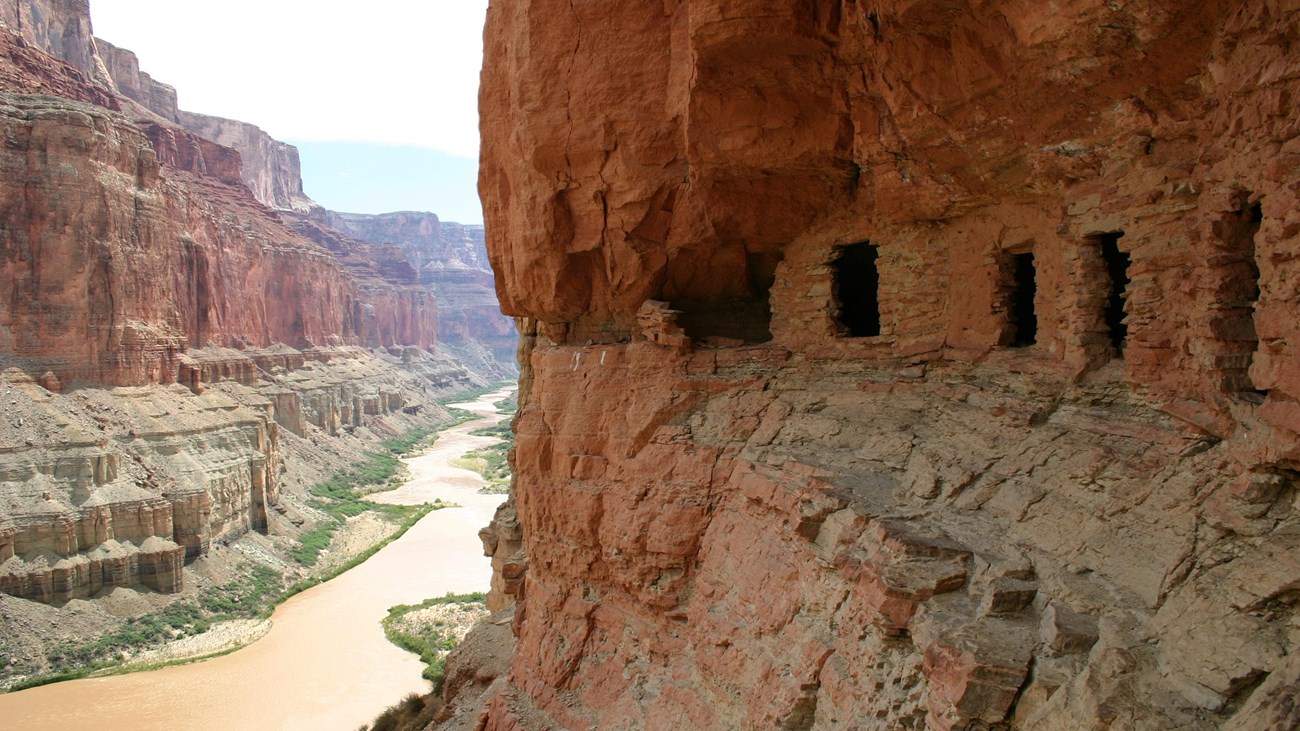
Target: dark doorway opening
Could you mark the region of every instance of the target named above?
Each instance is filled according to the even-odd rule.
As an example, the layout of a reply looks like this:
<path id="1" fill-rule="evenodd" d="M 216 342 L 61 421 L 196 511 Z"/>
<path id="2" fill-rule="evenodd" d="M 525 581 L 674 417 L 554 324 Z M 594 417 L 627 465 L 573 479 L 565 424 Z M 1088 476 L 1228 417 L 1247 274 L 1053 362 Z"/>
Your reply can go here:
<path id="1" fill-rule="evenodd" d="M 842 247 L 837 258 L 831 264 L 834 278 L 833 293 L 838 310 L 836 319 L 850 337 L 873 337 L 881 335 L 881 318 L 879 298 L 878 248 L 869 242 L 861 242 Z"/>
<path id="2" fill-rule="evenodd" d="M 1022 348 L 1034 345 L 1037 341 L 1038 320 L 1035 309 L 1036 283 L 1035 256 L 1032 252 L 1012 255 L 1012 269 L 1013 285 L 1009 307 L 1009 312 L 1012 329 L 1011 340 L 1012 347 Z"/>
<path id="3" fill-rule="evenodd" d="M 1128 327 L 1125 321 L 1125 301 L 1130 280 L 1128 272 L 1131 262 L 1130 254 L 1119 250 L 1118 240 L 1124 236 L 1123 232 L 1104 233 L 1096 237 L 1100 244 L 1101 252 L 1109 278 L 1109 293 L 1104 310 L 1104 322 L 1108 329 L 1111 343 L 1117 357 L 1122 359 L 1127 343 Z"/>
<path id="4" fill-rule="evenodd" d="M 750 253 L 746 255 L 745 287 L 749 294 L 730 296 L 715 296 L 706 298 L 678 297 L 671 299 L 672 307 L 680 312 L 677 322 L 691 339 L 702 342 L 709 338 L 742 341 L 747 344 L 765 343 L 772 340 L 770 291 L 774 285 L 776 270 L 784 257 L 780 251 Z"/>
<path id="5" fill-rule="evenodd" d="M 1267 391 L 1256 389 L 1248 374 L 1259 345 L 1255 321 L 1255 313 L 1261 294 L 1260 277 L 1255 240 L 1263 222 L 1262 205 L 1259 201 L 1241 208 L 1237 214 L 1229 219 L 1221 232 L 1227 251 L 1225 273 L 1230 275 L 1221 289 L 1219 305 L 1223 310 L 1217 324 L 1218 336 L 1224 340 L 1220 361 L 1223 372 L 1223 384 L 1226 390 L 1266 397 Z"/>
<path id="6" fill-rule="evenodd" d="M 1247 238 L 1249 242 L 1247 248 L 1248 266 L 1251 277 L 1250 281 L 1248 302 L 1251 338 L 1250 343 L 1250 353 L 1239 381 L 1241 391 L 1257 396 L 1261 399 L 1268 396 L 1269 390 L 1256 388 L 1250 378 L 1249 371 L 1258 347 L 1258 335 L 1255 329 L 1255 311 L 1261 295 L 1260 280 L 1260 272 L 1257 261 L 1255 240 L 1263 221 L 1262 204 L 1258 200 L 1249 207 L 1249 223 L 1247 227 Z"/>

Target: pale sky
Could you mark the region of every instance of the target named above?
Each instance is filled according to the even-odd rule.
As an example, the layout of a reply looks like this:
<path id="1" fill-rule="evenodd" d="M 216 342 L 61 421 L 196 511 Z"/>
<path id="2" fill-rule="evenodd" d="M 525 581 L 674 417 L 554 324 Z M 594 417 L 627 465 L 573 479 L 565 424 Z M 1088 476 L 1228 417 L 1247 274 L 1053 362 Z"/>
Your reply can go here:
<path id="1" fill-rule="evenodd" d="M 463 157 L 478 157 L 477 91 L 482 52 L 482 28 L 488 0 L 240 0 L 90 0 L 95 35 L 138 54 L 142 69 L 158 80 L 177 87 L 181 109 L 241 120 L 261 127 L 277 139 L 377 143 L 428 148 Z"/>

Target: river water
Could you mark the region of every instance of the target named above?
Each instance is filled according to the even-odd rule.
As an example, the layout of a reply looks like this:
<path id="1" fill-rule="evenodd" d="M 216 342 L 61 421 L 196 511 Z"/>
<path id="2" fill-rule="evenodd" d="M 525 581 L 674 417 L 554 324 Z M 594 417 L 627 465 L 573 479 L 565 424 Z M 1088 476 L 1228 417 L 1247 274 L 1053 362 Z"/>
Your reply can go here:
<path id="1" fill-rule="evenodd" d="M 417 504 L 438 498 L 464 506 L 434 511 L 362 565 L 290 599 L 273 613 L 271 629 L 263 638 L 235 653 L 203 662 L 140 673 L 60 683 L 0 696 L 0 729 L 174 731 L 238 731 L 303 729 L 353 731 L 411 692 L 428 692 L 419 659 L 387 642 L 380 623 L 390 605 L 414 603 L 449 592 L 485 591 L 492 572 L 477 535 L 505 496 L 477 494 L 484 482 L 477 474 L 449 466 L 449 460 L 493 441 L 467 433 L 499 421 L 492 403 L 508 396 L 510 388 L 459 406 L 483 417 L 443 432 L 431 450 L 407 461 L 413 478 L 403 488 L 371 498 L 386 503 Z"/>

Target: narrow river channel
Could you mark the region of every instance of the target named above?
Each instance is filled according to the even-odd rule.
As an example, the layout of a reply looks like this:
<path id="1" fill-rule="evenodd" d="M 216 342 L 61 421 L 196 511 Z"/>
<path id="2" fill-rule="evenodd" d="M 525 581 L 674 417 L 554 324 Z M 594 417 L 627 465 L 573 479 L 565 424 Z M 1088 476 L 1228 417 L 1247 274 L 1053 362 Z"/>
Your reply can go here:
<path id="1" fill-rule="evenodd" d="M 390 605 L 415 603 L 448 592 L 484 591 L 490 582 L 490 562 L 482 556 L 478 533 L 505 496 L 477 494 L 483 482 L 477 474 L 449 466 L 450 460 L 493 440 L 468 433 L 501 420 L 492 404 L 508 396 L 510 388 L 458 406 L 483 416 L 443 432 L 431 450 L 407 461 L 413 478 L 398 490 L 373 498 L 391 503 L 417 504 L 438 498 L 464 506 L 434 511 L 365 563 L 328 582 L 297 595 L 275 611 L 271 631 L 252 645 L 228 655 L 203 662 L 140 673 L 66 682 L 0 696 L 0 729 L 175 731 L 234 731 L 305 729 L 353 731 L 411 692 L 427 692 L 419 659 L 387 642 L 380 623 Z"/>

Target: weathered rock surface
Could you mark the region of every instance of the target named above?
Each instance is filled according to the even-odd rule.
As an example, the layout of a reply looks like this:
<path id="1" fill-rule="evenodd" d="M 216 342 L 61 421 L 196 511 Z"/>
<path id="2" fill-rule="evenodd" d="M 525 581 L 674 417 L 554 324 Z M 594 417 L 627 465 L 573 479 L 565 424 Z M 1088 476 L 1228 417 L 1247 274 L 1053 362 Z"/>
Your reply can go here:
<path id="1" fill-rule="evenodd" d="M 482 722 L 485 729 L 1291 728 L 1296 717 L 1300 509 L 1300 363 L 1297 359 L 1300 129 L 1290 101 L 1300 89 L 1300 60 L 1286 49 L 1300 12 L 1295 3 L 1058 3 L 1050 9 L 1028 2 L 627 2 L 613 7 L 530 0 L 490 3 L 482 100 L 484 196 L 489 250 L 505 310 L 525 325 L 514 499 L 525 550 L 498 565 L 496 607 L 514 600 L 518 651 Z M 484 541 L 510 532 L 507 515 Z"/>
<path id="2" fill-rule="evenodd" d="M 282 216 L 290 228 L 333 254 L 355 282 L 364 301 L 353 306 L 352 317 L 359 332 L 366 332 L 364 345 L 375 347 L 396 343 L 428 348 L 438 341 L 443 318 L 434 295 L 421 286 L 414 269 L 401 250 L 392 245 L 371 245 L 350 238 L 335 229 L 315 223 L 316 215 L 307 216 L 285 211 Z"/>
<path id="3" fill-rule="evenodd" d="M 10 62 L 4 65 L 20 91 L 80 90 L 79 100 L 6 93 L 0 119 L 7 142 L 0 159 L 6 178 L 24 183 L 0 189 L 5 245 L 0 270 L 10 295 L 0 307 L 5 326 L 0 351 L 23 360 L 26 371 L 38 375 L 48 369 L 64 382 L 78 380 L 119 385 L 174 382 L 180 374 L 177 358 L 189 346 L 268 347 L 279 342 L 297 348 L 347 344 L 430 348 L 436 341 L 436 306 L 407 276 L 384 280 L 385 270 L 366 280 L 349 275 L 334 256 L 287 227 L 278 215 L 257 202 L 242 183 L 241 158 L 235 151 L 157 119 L 132 120 L 115 112 L 117 102 L 47 57 L 46 68 L 32 66 L 29 53 L 6 40 Z M 44 77 L 52 79 L 45 87 L 22 80 Z"/>
<path id="4" fill-rule="evenodd" d="M 66 62 L 79 71 L 85 80 L 128 98 L 169 123 L 177 124 L 203 138 L 238 151 L 243 159 L 243 179 L 258 201 L 273 209 L 307 211 L 316 206 L 303 192 L 297 148 L 274 139 L 253 124 L 183 111 L 178 108 L 176 89 L 157 81 L 141 70 L 135 53 L 94 37 L 88 0 L 19 0 L 0 7 L 0 26 L 21 38 L 25 44 Z"/>
<path id="5" fill-rule="evenodd" d="M 89 12 L 89 0 L 15 0 L 0 6 L 0 25 L 23 40 L 25 44 L 66 62 L 83 74 L 86 79 L 101 82 L 108 81 L 103 66 L 97 57 Z"/>
<path id="6" fill-rule="evenodd" d="M 281 346 L 267 351 L 210 349 L 191 350 L 182 358 L 189 377 L 186 385 L 83 389 L 60 394 L 12 369 L 0 382 L 0 591 L 48 603 L 91 596 L 106 587 L 142 584 L 166 593 L 181 588 L 183 562 L 206 554 L 213 542 L 227 542 L 251 530 L 266 532 L 276 518 L 284 459 L 281 430 L 315 443 L 365 428 L 388 434 L 438 419 L 443 412 L 432 400 L 436 394 L 482 382 L 447 360 L 414 348 L 396 357 L 355 348 L 299 352 Z"/>
<path id="7" fill-rule="evenodd" d="M 100 38 L 95 38 L 95 48 L 118 93 L 142 105 L 168 122 L 180 124 L 176 89 L 170 85 L 157 81 L 140 69 L 138 58 L 134 52 L 120 48 Z"/>
<path id="8" fill-rule="evenodd" d="M 399 248 L 361 244 L 325 227 L 304 228 L 295 212 L 315 206 L 302 195 L 296 151 L 247 124 L 177 112 L 174 90 L 141 72 L 134 54 L 93 40 L 85 2 L 35 1 L 5 5 L 0 20 L 0 290 L 0 390 L 0 592 L 55 604 L 94 595 L 106 588 L 142 585 L 167 593 L 181 589 L 183 564 L 248 531 L 287 531 L 294 508 L 279 499 L 283 480 L 303 489 L 356 460 L 379 439 L 444 418 L 432 396 L 496 381 L 502 368 L 479 369 L 481 353 L 438 348 L 436 304 Z"/>
<path id="9" fill-rule="evenodd" d="M 177 120 L 181 126 L 203 138 L 237 150 L 243 159 L 243 180 L 256 199 L 270 208 L 303 212 L 311 210 L 316 204 L 305 195 L 302 187 L 300 158 L 296 147 L 276 140 L 255 125 L 213 116 L 181 111 L 177 112 Z"/>
<path id="10" fill-rule="evenodd" d="M 502 315 L 494 288 L 492 271 L 488 262 L 483 227 L 442 221 L 433 213 L 401 212 L 377 215 L 342 213 L 328 211 L 324 222 L 358 240 L 375 244 L 389 244 L 398 247 L 415 268 L 421 284 L 427 286 L 441 305 L 439 316 L 440 338 L 446 342 L 461 344 L 473 341 L 492 351 L 498 360 L 510 364 L 515 363 L 517 343 L 516 329 L 511 319 Z"/>
<path id="11" fill-rule="evenodd" d="M 512 612 L 508 610 L 496 614 L 475 626 L 447 658 L 442 693 L 442 697 L 451 701 L 443 706 L 433 720 L 438 728 L 448 731 L 477 731 L 486 704 L 490 702 L 494 693 L 504 682 L 514 641 L 510 628 Z"/>
<path id="12" fill-rule="evenodd" d="M 59 60 L 20 41 L 18 37 L 7 32 L 0 25 L 0 88 L 17 93 L 56 96 L 85 102 L 115 110 L 121 109 L 117 99 L 108 89 L 88 84 L 83 74 L 65 62 Z"/>
<path id="13" fill-rule="evenodd" d="M 0 308 L 5 330 L 0 350 L 24 360 L 30 372 L 50 370 L 63 381 L 78 380 L 120 385 L 175 381 L 179 374 L 177 359 L 185 348 L 207 345 L 267 347 L 278 342 L 298 347 L 359 342 L 396 346 L 401 341 L 371 331 L 378 325 L 357 318 L 359 294 L 334 257 L 291 232 L 238 185 L 175 168 L 163 173 L 151 141 L 140 129 L 107 110 L 66 100 L 4 94 L 0 122 L 9 143 L 0 155 L 0 168 L 8 179 L 25 179 L 25 186 L 0 189 L 6 242 L 0 271 L 10 294 Z M 427 329 L 435 328 L 429 307 Z M 427 348 L 427 338 L 410 344 Z M 387 312 L 396 320 L 406 312 Z M 33 170 L 31 160 L 44 162 Z"/>

